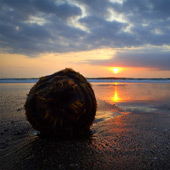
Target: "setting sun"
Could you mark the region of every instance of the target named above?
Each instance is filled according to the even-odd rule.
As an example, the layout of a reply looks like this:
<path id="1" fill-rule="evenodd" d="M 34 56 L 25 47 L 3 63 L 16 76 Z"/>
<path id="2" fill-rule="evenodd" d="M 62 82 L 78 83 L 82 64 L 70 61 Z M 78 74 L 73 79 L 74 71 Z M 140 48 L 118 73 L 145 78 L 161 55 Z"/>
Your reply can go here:
<path id="1" fill-rule="evenodd" d="M 120 70 L 121 69 L 117 67 L 113 67 L 112 70 L 116 75 Z"/>

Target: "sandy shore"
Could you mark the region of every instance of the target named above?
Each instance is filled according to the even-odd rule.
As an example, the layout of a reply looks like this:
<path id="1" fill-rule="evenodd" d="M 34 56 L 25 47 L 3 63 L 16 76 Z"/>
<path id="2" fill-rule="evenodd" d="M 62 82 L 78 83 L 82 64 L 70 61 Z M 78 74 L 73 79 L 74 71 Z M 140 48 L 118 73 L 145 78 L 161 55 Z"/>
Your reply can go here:
<path id="1" fill-rule="evenodd" d="M 170 168 L 170 109 L 154 112 L 139 112 L 125 113 L 121 116 L 115 118 L 111 118 L 103 121 L 97 121 L 92 127 L 93 136 L 89 139 L 79 140 L 62 140 L 42 139 L 35 135 L 35 131 L 33 131 L 29 123 L 25 119 L 23 106 L 26 96 L 22 95 L 29 89 L 24 89 L 21 93 L 16 91 L 11 93 L 1 93 L 0 111 L 0 169 L 8 170 L 21 169 L 31 170 L 36 169 L 43 169 L 45 170 L 56 169 L 116 169 L 120 170 L 127 169 L 135 169 L 141 170 L 147 169 L 169 170 Z M 114 111 L 120 112 L 120 110 L 113 106 Z M 108 107 L 106 102 L 102 107 Z"/>

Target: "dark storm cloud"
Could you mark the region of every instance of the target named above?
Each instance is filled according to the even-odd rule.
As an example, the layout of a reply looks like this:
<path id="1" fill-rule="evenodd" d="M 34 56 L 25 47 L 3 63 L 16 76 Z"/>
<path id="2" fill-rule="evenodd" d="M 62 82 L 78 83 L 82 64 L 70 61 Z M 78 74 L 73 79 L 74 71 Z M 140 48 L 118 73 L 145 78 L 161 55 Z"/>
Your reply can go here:
<path id="1" fill-rule="evenodd" d="M 81 15 L 81 10 L 74 5 L 70 5 L 65 3 L 56 3 L 51 0 L 37 0 L 31 1 L 33 0 L 28 1 L 16 0 L 15 1 L 11 0 L 6 1 L 1 0 L 0 3 L 0 48 L 8 48 L 7 52 L 15 53 L 19 53 L 29 55 L 36 54 L 44 52 L 62 52 L 66 51 L 73 50 L 72 43 L 75 39 L 78 40 L 78 37 L 84 36 L 85 32 L 81 30 L 71 26 L 67 24 L 71 17 L 75 17 Z M 30 17 L 36 20 L 44 18 L 44 21 L 31 21 Z"/>
<path id="2" fill-rule="evenodd" d="M 95 16 L 90 16 L 80 20 L 80 22 L 84 24 L 88 29 L 89 27 L 90 33 L 84 38 L 84 42 L 88 43 L 91 42 L 90 44 L 92 47 L 93 48 L 106 46 L 104 47 L 123 47 L 127 45 L 130 46 L 134 44 L 134 43 L 136 44 L 139 42 L 135 40 L 133 35 L 129 33 L 125 33 L 124 30 L 128 24 L 115 21 L 109 22 L 111 21 L 106 21 L 105 19 Z"/>
<path id="3" fill-rule="evenodd" d="M 131 47 L 143 46 L 143 45 L 147 44 L 159 46 L 166 45 L 170 45 L 170 0 L 127 0 L 122 3 L 106 0 L 26 0 L 28 1 L 20 0 L 0 0 L 0 48 L 6 50 L 6 52 L 33 55 L 45 52 L 60 52 L 77 51 L 108 47 L 112 48 Z M 116 17 L 112 20 L 109 20 L 111 14 L 111 10 L 118 16 L 122 17 L 123 21 Z M 87 29 L 82 29 L 80 25 L 85 27 Z M 83 8 L 85 12 L 83 16 Z M 77 26 L 75 20 L 77 20 Z"/>
<path id="4" fill-rule="evenodd" d="M 100 26 L 92 30 L 92 34 L 87 34 L 89 41 L 92 37 L 94 41 L 98 41 L 100 38 L 100 31 L 105 32 L 106 36 L 104 37 L 106 41 L 110 41 L 110 47 L 134 46 L 137 46 L 145 44 L 157 45 L 170 44 L 170 10 L 169 5 L 170 7 L 170 1 L 168 0 L 163 1 L 159 0 L 155 1 L 156 0 L 142 0 L 144 1 L 136 0 L 127 0 L 122 3 L 111 3 L 110 1 L 104 0 L 100 3 L 96 0 L 90 1 L 82 0 L 81 2 L 87 6 L 88 6 L 89 12 L 93 14 L 93 16 L 98 16 L 105 20 L 105 30 L 102 30 Z M 110 27 L 108 25 L 110 22 L 106 20 L 109 15 L 109 10 L 107 9 L 111 9 L 118 14 L 123 15 L 125 20 L 127 21 L 118 31 L 114 29 L 114 27 Z M 96 22 L 91 22 L 88 26 L 89 29 L 93 28 L 93 24 Z M 130 30 L 125 32 L 125 25 L 126 23 L 126 27 L 131 26 Z M 95 33 L 98 33 L 98 35 L 95 40 L 93 38 Z M 111 32 L 110 28 L 112 28 Z M 92 16 L 87 16 L 90 17 Z M 121 23 L 116 23 L 119 24 Z"/>
<path id="5" fill-rule="evenodd" d="M 99 65 L 103 65 L 113 67 L 139 67 L 154 68 L 157 70 L 170 70 L 170 52 L 148 51 L 142 51 L 144 52 L 136 51 L 135 50 L 132 52 L 127 52 L 129 51 L 124 52 L 120 52 L 116 54 L 113 58 L 106 60 L 102 60 L 98 61 L 92 60 L 91 59 L 90 64 Z"/>
<path id="6" fill-rule="evenodd" d="M 74 0 L 74 2 L 75 2 L 82 5 L 86 8 L 87 13 L 91 16 L 95 16 L 106 17 L 108 16 L 108 8 L 111 7 L 112 3 L 111 4 L 109 0 Z"/>

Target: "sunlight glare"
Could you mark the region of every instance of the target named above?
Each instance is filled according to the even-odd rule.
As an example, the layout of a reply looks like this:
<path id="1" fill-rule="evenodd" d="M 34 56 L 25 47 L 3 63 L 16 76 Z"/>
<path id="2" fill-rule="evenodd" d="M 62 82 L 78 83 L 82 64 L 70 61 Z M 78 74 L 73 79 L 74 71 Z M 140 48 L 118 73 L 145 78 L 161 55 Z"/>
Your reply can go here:
<path id="1" fill-rule="evenodd" d="M 120 100 L 119 96 L 118 95 L 117 91 L 116 90 L 113 97 L 112 95 L 112 101 L 117 102 L 121 101 Z"/>
<path id="2" fill-rule="evenodd" d="M 119 71 L 119 68 L 117 67 L 113 67 L 112 70 L 116 75 Z"/>

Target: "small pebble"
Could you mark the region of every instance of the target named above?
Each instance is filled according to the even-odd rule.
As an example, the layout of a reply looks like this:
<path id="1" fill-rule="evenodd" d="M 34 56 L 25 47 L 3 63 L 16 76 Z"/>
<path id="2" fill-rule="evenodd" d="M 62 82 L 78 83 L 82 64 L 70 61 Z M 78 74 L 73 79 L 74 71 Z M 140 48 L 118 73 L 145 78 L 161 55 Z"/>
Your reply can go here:
<path id="1" fill-rule="evenodd" d="M 39 136 L 40 134 L 38 131 L 34 130 L 33 131 L 32 129 L 31 134 L 35 136 Z"/>

